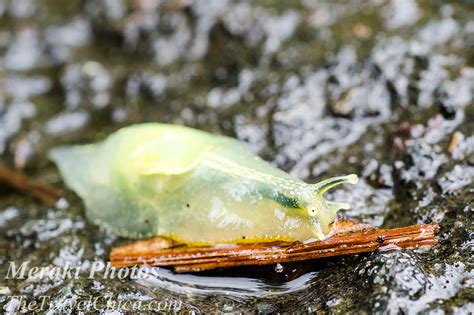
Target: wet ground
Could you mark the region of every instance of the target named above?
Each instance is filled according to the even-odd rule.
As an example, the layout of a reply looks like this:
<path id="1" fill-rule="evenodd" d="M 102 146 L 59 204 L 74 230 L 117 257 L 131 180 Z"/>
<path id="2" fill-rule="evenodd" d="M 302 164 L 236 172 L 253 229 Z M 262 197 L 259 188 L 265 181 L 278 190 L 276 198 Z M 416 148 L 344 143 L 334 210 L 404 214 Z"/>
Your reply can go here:
<path id="1" fill-rule="evenodd" d="M 98 297 L 97 309 L 104 311 L 119 309 L 112 303 L 140 303 L 156 309 L 201 312 L 216 311 L 302 311 L 404 313 L 468 313 L 474 311 L 474 183 L 474 18 L 474 4 L 471 0 L 457 1 L 374 0 L 366 1 L 210 1 L 100 0 L 66 1 L 0 0 L 0 153 L 3 162 L 37 179 L 64 188 L 57 170 L 46 158 L 49 149 L 60 144 L 95 142 L 119 127 L 142 121 L 160 121 L 186 125 L 239 138 L 255 152 L 297 177 L 312 182 L 338 174 L 360 173 L 360 184 L 333 192 L 332 198 L 351 202 L 353 208 L 340 215 L 385 228 L 433 222 L 441 224 L 440 243 L 430 250 L 391 251 L 318 261 L 305 264 L 224 270 L 205 274 L 177 275 L 163 268 L 145 279 L 87 278 L 94 262 L 105 261 L 112 245 L 126 243 L 86 222 L 82 203 L 70 190 L 56 207 L 48 208 L 5 187 L 0 187 L 0 304 L 6 312 L 25 308 L 24 301 L 40 303 L 43 296 L 48 296 L 47 311 L 87 309 L 92 297 Z M 80 269 L 79 278 L 4 279 L 11 262 L 28 261 L 34 266 L 74 266 Z"/>

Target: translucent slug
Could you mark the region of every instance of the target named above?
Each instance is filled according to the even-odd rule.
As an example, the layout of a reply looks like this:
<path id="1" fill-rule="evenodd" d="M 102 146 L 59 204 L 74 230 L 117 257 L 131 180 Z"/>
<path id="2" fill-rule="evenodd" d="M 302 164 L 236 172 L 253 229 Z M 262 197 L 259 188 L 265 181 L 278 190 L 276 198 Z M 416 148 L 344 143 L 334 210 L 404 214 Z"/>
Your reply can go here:
<path id="1" fill-rule="evenodd" d="M 169 237 L 178 242 L 196 245 L 208 245 L 224 243 L 245 243 L 275 241 L 304 241 L 311 238 L 323 239 L 329 232 L 329 224 L 333 222 L 339 209 L 348 209 L 350 204 L 326 201 L 323 197 L 324 192 L 341 183 L 357 184 L 358 178 L 355 174 L 327 179 L 315 184 L 308 184 L 292 177 L 247 150 L 243 144 L 232 138 L 208 133 L 183 126 L 154 123 L 147 123 L 126 127 L 114 133 L 101 143 L 52 149 L 49 156 L 58 166 L 66 184 L 82 198 L 86 207 L 86 215 L 92 222 L 109 230 L 118 235 L 131 238 L 142 238 L 160 235 Z"/>

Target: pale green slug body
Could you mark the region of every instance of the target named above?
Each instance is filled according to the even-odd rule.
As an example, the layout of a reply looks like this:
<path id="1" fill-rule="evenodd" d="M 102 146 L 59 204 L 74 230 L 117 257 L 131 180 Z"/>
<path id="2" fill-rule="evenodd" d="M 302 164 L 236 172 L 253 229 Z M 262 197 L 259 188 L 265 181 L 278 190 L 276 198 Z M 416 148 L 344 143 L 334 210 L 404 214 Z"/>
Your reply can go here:
<path id="1" fill-rule="evenodd" d="M 328 226 L 335 218 L 337 210 L 349 208 L 348 204 L 327 202 L 322 195 L 324 191 L 340 183 L 357 183 L 357 175 L 336 177 L 317 184 L 307 184 L 274 167 L 249 151 L 235 139 L 211 134 L 182 126 L 152 123 L 126 127 L 109 136 L 105 141 L 97 144 L 65 147 L 52 150 L 50 157 L 59 167 L 65 181 L 85 202 L 87 216 L 94 222 L 121 236 L 139 238 L 163 235 L 188 244 L 244 243 L 281 240 L 288 241 L 304 241 L 311 238 L 322 238 L 329 232 Z"/>

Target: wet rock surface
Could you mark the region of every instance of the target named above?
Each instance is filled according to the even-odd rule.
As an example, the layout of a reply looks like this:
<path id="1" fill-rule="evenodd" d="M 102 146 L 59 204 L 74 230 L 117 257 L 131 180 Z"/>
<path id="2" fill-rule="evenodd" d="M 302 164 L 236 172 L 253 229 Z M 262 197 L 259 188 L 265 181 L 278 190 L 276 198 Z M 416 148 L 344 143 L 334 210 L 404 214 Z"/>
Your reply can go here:
<path id="1" fill-rule="evenodd" d="M 0 275 L 6 275 L 11 262 L 30 261 L 30 266 L 75 267 L 79 277 L 31 277 L 0 280 L 0 304 L 7 313 L 26 306 L 17 296 L 40 303 L 42 296 L 50 296 L 46 310 L 74 312 L 91 305 L 91 297 L 98 297 L 97 310 L 110 311 L 121 307 L 114 303 L 139 303 L 160 310 L 206 312 L 217 310 L 228 312 L 259 310 L 352 312 L 357 310 L 390 313 L 442 312 L 469 313 L 474 309 L 473 241 L 474 237 L 474 130 L 473 5 L 471 1 L 347 1 L 285 3 L 262 1 L 71 1 L 65 2 L 0 0 L 0 152 L 3 162 L 41 180 L 63 188 L 58 172 L 47 159 L 48 149 L 61 144 L 94 142 L 122 126 L 145 121 L 177 123 L 240 138 L 255 152 L 297 177 L 310 181 L 353 172 L 363 177 L 357 186 L 330 192 L 330 198 L 349 201 L 353 208 L 339 215 L 383 227 L 394 227 L 435 221 L 441 225 L 440 243 L 431 250 L 391 251 L 293 265 L 225 270 L 196 275 L 175 275 L 164 268 L 139 279 L 132 277 L 87 277 L 97 262 L 106 262 L 111 246 L 126 243 L 88 223 L 80 199 L 69 191 L 55 208 L 49 208 L 0 186 Z"/>

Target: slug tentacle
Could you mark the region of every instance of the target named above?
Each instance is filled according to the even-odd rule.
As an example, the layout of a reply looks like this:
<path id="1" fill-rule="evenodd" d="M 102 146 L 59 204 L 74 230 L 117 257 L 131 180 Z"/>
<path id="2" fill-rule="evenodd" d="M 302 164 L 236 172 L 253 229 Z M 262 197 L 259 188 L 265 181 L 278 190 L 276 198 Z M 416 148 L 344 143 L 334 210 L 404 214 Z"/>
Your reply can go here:
<path id="1" fill-rule="evenodd" d="M 359 179 L 357 175 L 355 174 L 349 174 L 351 175 L 341 176 L 335 177 L 327 179 L 313 185 L 315 193 L 321 196 L 328 190 L 338 185 L 346 183 L 353 184 L 357 184 Z"/>
<path id="2" fill-rule="evenodd" d="M 351 207 L 350 206 L 348 203 L 344 203 L 336 202 L 326 201 L 326 203 L 328 207 L 330 210 L 331 211 L 335 213 L 340 210 L 347 210 Z"/>

